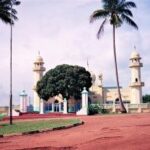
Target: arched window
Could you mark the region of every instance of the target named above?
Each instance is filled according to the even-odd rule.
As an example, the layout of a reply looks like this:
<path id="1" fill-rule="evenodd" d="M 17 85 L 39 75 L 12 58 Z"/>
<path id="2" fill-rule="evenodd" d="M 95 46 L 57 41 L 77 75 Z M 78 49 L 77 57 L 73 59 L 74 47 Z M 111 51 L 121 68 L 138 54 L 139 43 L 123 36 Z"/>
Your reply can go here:
<path id="1" fill-rule="evenodd" d="M 54 103 L 59 103 L 59 101 L 57 100 L 55 100 Z"/>
<path id="2" fill-rule="evenodd" d="M 116 98 L 115 100 L 115 104 L 119 104 L 119 98 Z"/>
<path id="3" fill-rule="evenodd" d="M 138 78 L 137 79 L 136 77 L 135 82 L 138 82 Z"/>

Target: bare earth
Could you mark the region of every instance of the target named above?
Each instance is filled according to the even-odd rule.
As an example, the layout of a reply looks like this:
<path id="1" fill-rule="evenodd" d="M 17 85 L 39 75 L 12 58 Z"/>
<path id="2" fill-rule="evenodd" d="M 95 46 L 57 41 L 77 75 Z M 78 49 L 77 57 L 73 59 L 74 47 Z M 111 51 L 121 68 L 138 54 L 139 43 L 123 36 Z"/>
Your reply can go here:
<path id="1" fill-rule="evenodd" d="M 0 150 L 32 150 L 30 149 L 37 150 L 72 150 L 76 149 L 81 150 L 150 150 L 150 113 L 146 113 L 148 114 L 114 115 L 101 116 L 97 116 L 79 117 L 86 123 L 80 126 L 64 130 L 61 130 L 44 133 L 40 133 L 31 135 L 18 136 L 10 137 L 0 138 Z"/>

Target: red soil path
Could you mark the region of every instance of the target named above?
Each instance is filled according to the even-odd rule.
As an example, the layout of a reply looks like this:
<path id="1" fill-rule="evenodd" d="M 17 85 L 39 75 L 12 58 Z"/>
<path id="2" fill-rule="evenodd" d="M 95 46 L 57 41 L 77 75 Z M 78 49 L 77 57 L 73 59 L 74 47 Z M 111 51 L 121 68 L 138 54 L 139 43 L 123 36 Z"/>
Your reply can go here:
<path id="1" fill-rule="evenodd" d="M 19 136 L 0 138 L 0 150 L 72 150 L 76 149 L 83 150 L 150 150 L 150 114 L 148 113 L 146 114 L 118 115 L 98 116 L 94 116 L 80 117 L 85 123 L 84 125 L 78 126 L 70 129 L 54 131 L 45 133 L 41 133 L 30 135 Z"/>

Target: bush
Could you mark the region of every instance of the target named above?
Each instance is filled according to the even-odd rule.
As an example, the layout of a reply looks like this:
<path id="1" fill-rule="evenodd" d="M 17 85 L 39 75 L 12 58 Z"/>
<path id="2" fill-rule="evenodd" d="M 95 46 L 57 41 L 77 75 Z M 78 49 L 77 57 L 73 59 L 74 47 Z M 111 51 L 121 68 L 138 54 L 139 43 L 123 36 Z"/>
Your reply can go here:
<path id="1" fill-rule="evenodd" d="M 98 104 L 90 104 L 88 109 L 89 113 L 89 115 L 100 114 L 108 114 L 109 112 L 110 111 L 99 106 L 101 105 Z"/>
<path id="2" fill-rule="evenodd" d="M 104 114 L 108 114 L 110 112 L 106 109 L 101 109 L 101 113 Z"/>
<path id="3" fill-rule="evenodd" d="M 90 115 L 92 115 L 97 114 L 101 112 L 101 110 L 98 104 L 90 104 L 88 108 L 89 114 Z"/>

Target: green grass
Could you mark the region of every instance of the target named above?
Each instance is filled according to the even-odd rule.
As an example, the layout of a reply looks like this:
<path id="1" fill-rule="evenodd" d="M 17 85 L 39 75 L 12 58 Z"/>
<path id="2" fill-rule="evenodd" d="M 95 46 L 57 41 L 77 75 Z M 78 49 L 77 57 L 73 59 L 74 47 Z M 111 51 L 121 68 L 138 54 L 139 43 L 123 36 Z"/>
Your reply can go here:
<path id="1" fill-rule="evenodd" d="M 78 119 L 53 119 L 51 120 L 46 120 L 30 121 L 16 122 L 15 121 L 13 125 L 9 125 L 7 122 L 7 124 L 5 123 L 1 123 L 0 126 L 0 134 L 7 134 L 20 133 L 25 132 L 38 130 L 43 129 L 59 127 L 66 125 L 70 125 L 75 123 L 79 123 L 81 121 Z"/>

